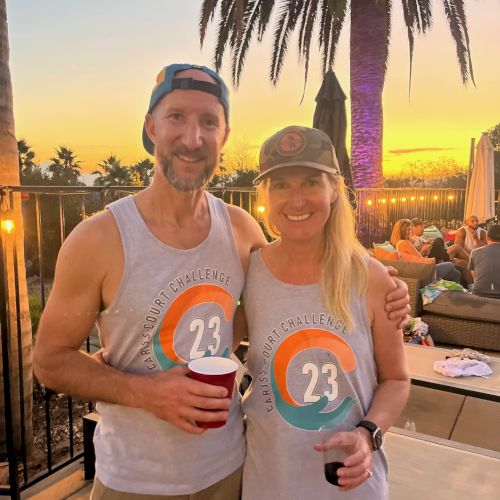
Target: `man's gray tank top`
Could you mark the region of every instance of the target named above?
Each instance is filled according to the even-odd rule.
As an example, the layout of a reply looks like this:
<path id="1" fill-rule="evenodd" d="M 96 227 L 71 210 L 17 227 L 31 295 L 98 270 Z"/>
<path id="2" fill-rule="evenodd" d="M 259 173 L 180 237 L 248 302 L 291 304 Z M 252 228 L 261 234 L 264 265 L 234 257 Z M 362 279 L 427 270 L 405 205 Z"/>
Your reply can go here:
<path id="1" fill-rule="evenodd" d="M 243 398 L 242 408 L 246 416 L 247 432 L 247 455 L 244 467 L 242 500 L 322 500 L 331 499 L 354 500 L 378 500 L 387 498 L 387 461 L 382 451 L 374 452 L 372 458 L 373 477 L 354 490 L 342 492 L 325 480 L 323 455 L 313 449 L 313 445 L 324 440 L 330 433 L 324 429 L 331 428 L 331 434 L 357 424 L 366 414 L 371 404 L 377 382 L 372 340 L 365 298 L 351 295 L 351 312 L 356 326 L 348 333 L 343 323 L 330 315 L 323 304 L 319 285 L 290 285 L 279 280 L 267 269 L 259 250 L 251 254 L 243 296 L 249 331 L 248 369 L 252 378 L 252 384 Z"/>
<path id="2" fill-rule="evenodd" d="M 138 374 L 157 373 L 206 355 L 229 356 L 232 350 L 232 318 L 243 287 L 244 274 L 234 241 L 228 212 L 223 202 L 206 193 L 212 226 L 207 237 L 200 245 L 190 249 L 177 249 L 164 244 L 150 232 L 138 210 L 133 197 L 124 198 L 109 205 L 119 229 L 125 258 L 124 272 L 120 286 L 110 306 L 99 315 L 97 323 L 106 361 L 111 365 L 126 372 Z M 120 491 L 156 495 L 186 495 L 204 489 L 232 473 L 243 463 L 245 452 L 244 430 L 238 391 L 235 391 L 228 421 L 222 428 L 208 430 L 202 435 L 189 434 L 143 410 L 99 402 L 97 408 L 101 417 L 95 433 L 96 475 L 104 485 Z"/>

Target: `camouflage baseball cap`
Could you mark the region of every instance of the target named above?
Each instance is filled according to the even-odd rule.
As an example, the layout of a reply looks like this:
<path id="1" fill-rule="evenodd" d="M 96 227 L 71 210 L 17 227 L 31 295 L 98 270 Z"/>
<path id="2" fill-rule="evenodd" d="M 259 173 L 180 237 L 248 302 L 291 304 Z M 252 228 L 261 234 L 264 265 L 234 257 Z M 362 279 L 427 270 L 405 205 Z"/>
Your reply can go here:
<path id="1" fill-rule="evenodd" d="M 339 168 L 334 148 L 327 134 L 317 129 L 298 126 L 289 126 L 276 133 L 264 142 L 261 148 L 259 162 L 260 173 L 253 183 L 257 184 L 270 173 L 281 168 L 300 166 L 314 168 L 335 175 L 339 175 Z"/>

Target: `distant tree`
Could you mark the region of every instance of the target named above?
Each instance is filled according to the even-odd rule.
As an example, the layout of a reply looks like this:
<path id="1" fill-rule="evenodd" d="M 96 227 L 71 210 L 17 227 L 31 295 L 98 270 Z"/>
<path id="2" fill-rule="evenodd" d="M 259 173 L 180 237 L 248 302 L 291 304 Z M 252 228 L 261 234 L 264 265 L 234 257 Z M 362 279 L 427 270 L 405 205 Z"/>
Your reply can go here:
<path id="1" fill-rule="evenodd" d="M 101 169 L 91 172 L 99 176 L 94 180 L 94 186 L 130 186 L 132 183 L 132 175 L 131 170 L 127 167 L 122 165 L 120 160 L 115 155 L 111 155 L 98 165 Z"/>
<path id="2" fill-rule="evenodd" d="M 132 178 L 132 184 L 140 186 L 147 186 L 150 184 L 154 171 L 154 163 L 148 159 L 144 159 L 130 167 Z"/>
<path id="3" fill-rule="evenodd" d="M 497 124 L 488 131 L 489 136 L 495 149 L 494 154 L 494 159 L 495 181 L 495 188 L 500 190 L 500 123 Z"/>
<path id="4" fill-rule="evenodd" d="M 259 173 L 257 169 L 241 169 L 227 174 L 215 175 L 210 182 L 209 187 L 218 188 L 231 188 L 242 187 L 249 188 L 253 186 L 253 181 Z"/>
<path id="5" fill-rule="evenodd" d="M 35 153 L 25 139 L 22 139 L 17 142 L 18 148 L 19 172 L 21 185 L 44 185 L 48 183 L 48 176 L 42 170 L 39 164 L 35 163 Z"/>
<path id="6" fill-rule="evenodd" d="M 244 137 L 236 139 L 225 148 L 221 160 L 221 172 L 229 174 L 233 172 L 249 170 L 256 168 L 258 161 L 258 146 L 252 144 Z"/>
<path id="7" fill-rule="evenodd" d="M 56 150 L 57 156 L 50 159 L 52 163 L 48 167 L 48 171 L 50 175 L 50 184 L 64 186 L 72 186 L 85 185 L 80 179 L 81 172 L 80 161 L 76 159 L 74 152 L 69 148 L 62 146 Z"/>
<path id="8" fill-rule="evenodd" d="M 467 176 L 465 166 L 461 165 L 452 158 L 443 157 L 436 160 L 408 162 L 397 174 L 385 176 L 385 187 L 432 187 L 465 188 Z"/>

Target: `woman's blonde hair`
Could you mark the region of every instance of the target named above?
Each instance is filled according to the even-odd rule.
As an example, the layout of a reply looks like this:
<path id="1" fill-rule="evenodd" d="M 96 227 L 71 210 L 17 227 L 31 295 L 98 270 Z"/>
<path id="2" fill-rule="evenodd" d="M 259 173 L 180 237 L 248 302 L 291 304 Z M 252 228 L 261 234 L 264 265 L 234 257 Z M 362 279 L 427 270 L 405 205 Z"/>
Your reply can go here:
<path id="1" fill-rule="evenodd" d="M 393 228 L 390 239 L 390 243 L 396 248 L 398 241 L 406 239 L 406 233 L 408 227 L 412 226 L 412 222 L 408 219 L 398 219 L 394 225 Z"/>
<path id="2" fill-rule="evenodd" d="M 354 288 L 355 294 L 362 295 L 366 290 L 368 278 L 366 251 L 357 239 L 355 231 L 355 221 L 353 211 L 349 201 L 343 177 L 326 174 L 333 188 L 338 191 L 337 199 L 332 203 L 329 217 L 324 228 L 324 245 L 320 271 L 320 286 L 325 305 L 331 315 L 341 319 L 349 330 L 353 330 L 354 324 L 351 312 L 351 292 Z M 259 198 L 266 204 L 269 185 L 269 177 L 259 184 Z M 264 211 L 264 224 L 269 234 L 276 238 L 281 236 Z"/>

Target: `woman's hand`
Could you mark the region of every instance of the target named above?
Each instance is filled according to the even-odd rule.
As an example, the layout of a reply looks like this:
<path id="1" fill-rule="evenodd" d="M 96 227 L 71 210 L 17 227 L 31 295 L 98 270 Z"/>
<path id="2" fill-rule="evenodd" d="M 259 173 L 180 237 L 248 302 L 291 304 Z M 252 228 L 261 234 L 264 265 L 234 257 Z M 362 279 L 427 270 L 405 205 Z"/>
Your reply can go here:
<path id="1" fill-rule="evenodd" d="M 339 489 L 342 491 L 349 491 L 361 485 L 372 476 L 372 454 L 371 447 L 367 439 L 361 434 L 360 429 L 356 429 L 346 432 L 337 432 L 333 436 L 322 443 L 314 445 L 314 449 L 320 453 L 335 447 L 339 447 L 348 455 L 343 462 L 345 466 L 337 470 Z"/>

